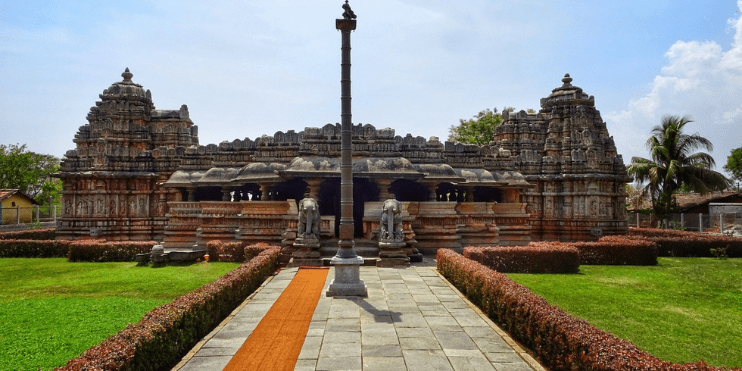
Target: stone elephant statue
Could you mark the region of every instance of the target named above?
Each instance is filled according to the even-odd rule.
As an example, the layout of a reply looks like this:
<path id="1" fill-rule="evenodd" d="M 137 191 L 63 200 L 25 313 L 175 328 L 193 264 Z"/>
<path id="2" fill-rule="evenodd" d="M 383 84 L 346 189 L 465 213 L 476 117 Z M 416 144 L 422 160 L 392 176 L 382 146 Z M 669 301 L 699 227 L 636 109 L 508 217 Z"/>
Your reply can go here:
<path id="1" fill-rule="evenodd" d="M 317 201 L 312 198 L 304 198 L 299 202 L 298 209 L 298 229 L 297 238 L 306 239 L 320 239 L 320 215 Z"/>
<path id="2" fill-rule="evenodd" d="M 401 203 L 395 199 L 387 199 L 382 206 L 382 212 L 380 218 L 380 225 L 379 242 L 403 242 L 402 218 Z"/>

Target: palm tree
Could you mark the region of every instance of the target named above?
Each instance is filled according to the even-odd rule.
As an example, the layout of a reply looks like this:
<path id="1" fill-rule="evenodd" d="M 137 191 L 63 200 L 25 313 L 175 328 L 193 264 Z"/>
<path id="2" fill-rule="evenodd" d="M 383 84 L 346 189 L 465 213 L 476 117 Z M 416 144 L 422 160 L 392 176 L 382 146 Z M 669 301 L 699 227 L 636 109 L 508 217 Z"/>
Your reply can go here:
<path id="1" fill-rule="evenodd" d="M 664 116 L 660 125 L 656 126 L 652 129 L 652 136 L 648 139 L 646 144 L 650 152 L 651 159 L 633 157 L 632 162 L 627 170 L 628 174 L 634 176 L 636 181 L 641 183 L 648 182 L 643 190 L 651 199 L 654 211 L 660 219 L 665 219 L 675 206 L 672 195 L 684 185 L 695 192 L 704 193 L 714 190 L 722 190 L 728 187 L 728 181 L 721 173 L 711 170 L 715 165 L 715 160 L 707 153 L 694 151 L 700 148 L 712 151 L 713 147 L 711 142 L 697 133 L 692 135 L 684 134 L 683 127 L 692 121 L 688 117 Z"/>

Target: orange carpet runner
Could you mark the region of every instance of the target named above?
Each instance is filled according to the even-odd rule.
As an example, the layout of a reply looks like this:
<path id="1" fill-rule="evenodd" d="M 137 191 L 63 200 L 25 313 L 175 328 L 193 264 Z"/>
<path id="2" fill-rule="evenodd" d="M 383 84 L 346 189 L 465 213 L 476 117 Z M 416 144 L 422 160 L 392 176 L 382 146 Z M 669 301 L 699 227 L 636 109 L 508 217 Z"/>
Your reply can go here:
<path id="1" fill-rule="evenodd" d="M 300 268 L 293 279 L 258 325 L 228 364 L 224 370 L 229 371 L 258 370 L 262 371 L 283 370 L 290 371 L 294 369 L 313 315 L 326 280 L 328 268 Z"/>

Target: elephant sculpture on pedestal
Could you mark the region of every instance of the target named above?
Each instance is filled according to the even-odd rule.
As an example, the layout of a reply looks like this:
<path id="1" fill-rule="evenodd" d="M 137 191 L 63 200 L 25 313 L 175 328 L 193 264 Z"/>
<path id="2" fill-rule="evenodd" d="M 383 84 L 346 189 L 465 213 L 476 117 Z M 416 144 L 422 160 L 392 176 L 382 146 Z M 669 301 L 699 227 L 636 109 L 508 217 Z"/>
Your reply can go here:
<path id="1" fill-rule="evenodd" d="M 296 246 L 319 247 L 320 229 L 320 216 L 317 201 L 312 198 L 304 198 L 299 202 L 298 209 L 298 228 L 296 240 L 294 244 Z"/>
<path id="2" fill-rule="evenodd" d="M 379 243 L 379 247 L 401 247 L 405 245 L 402 226 L 402 220 L 401 203 L 395 199 L 387 199 L 382 206 L 382 212 L 380 218 Z"/>

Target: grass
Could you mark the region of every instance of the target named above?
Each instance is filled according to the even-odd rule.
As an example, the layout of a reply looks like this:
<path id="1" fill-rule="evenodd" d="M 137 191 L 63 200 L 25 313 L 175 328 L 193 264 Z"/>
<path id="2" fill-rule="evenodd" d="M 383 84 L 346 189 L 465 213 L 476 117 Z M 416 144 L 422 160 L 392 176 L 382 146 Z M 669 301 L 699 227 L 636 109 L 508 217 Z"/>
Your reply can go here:
<path id="1" fill-rule="evenodd" d="M 719 260 L 708 258 L 659 258 L 659 266 L 580 266 L 580 274 L 564 275 L 507 274 L 514 280 L 524 285 L 548 301 L 573 315 L 584 319 L 595 326 L 632 342 L 640 348 L 661 359 L 678 363 L 695 362 L 702 360 L 713 366 L 742 367 L 742 259 Z"/>
<path id="2" fill-rule="evenodd" d="M 9 259 L 0 259 L 0 276 L 3 280 L 0 289 L 0 370 L 24 370 L 51 369 L 61 365 L 131 323 L 138 322 L 144 313 L 177 297 L 216 279 L 239 265 L 238 263 L 198 263 L 189 265 L 160 267 L 138 266 L 134 263 L 68 263 L 65 258 L 51 259 Z"/>

